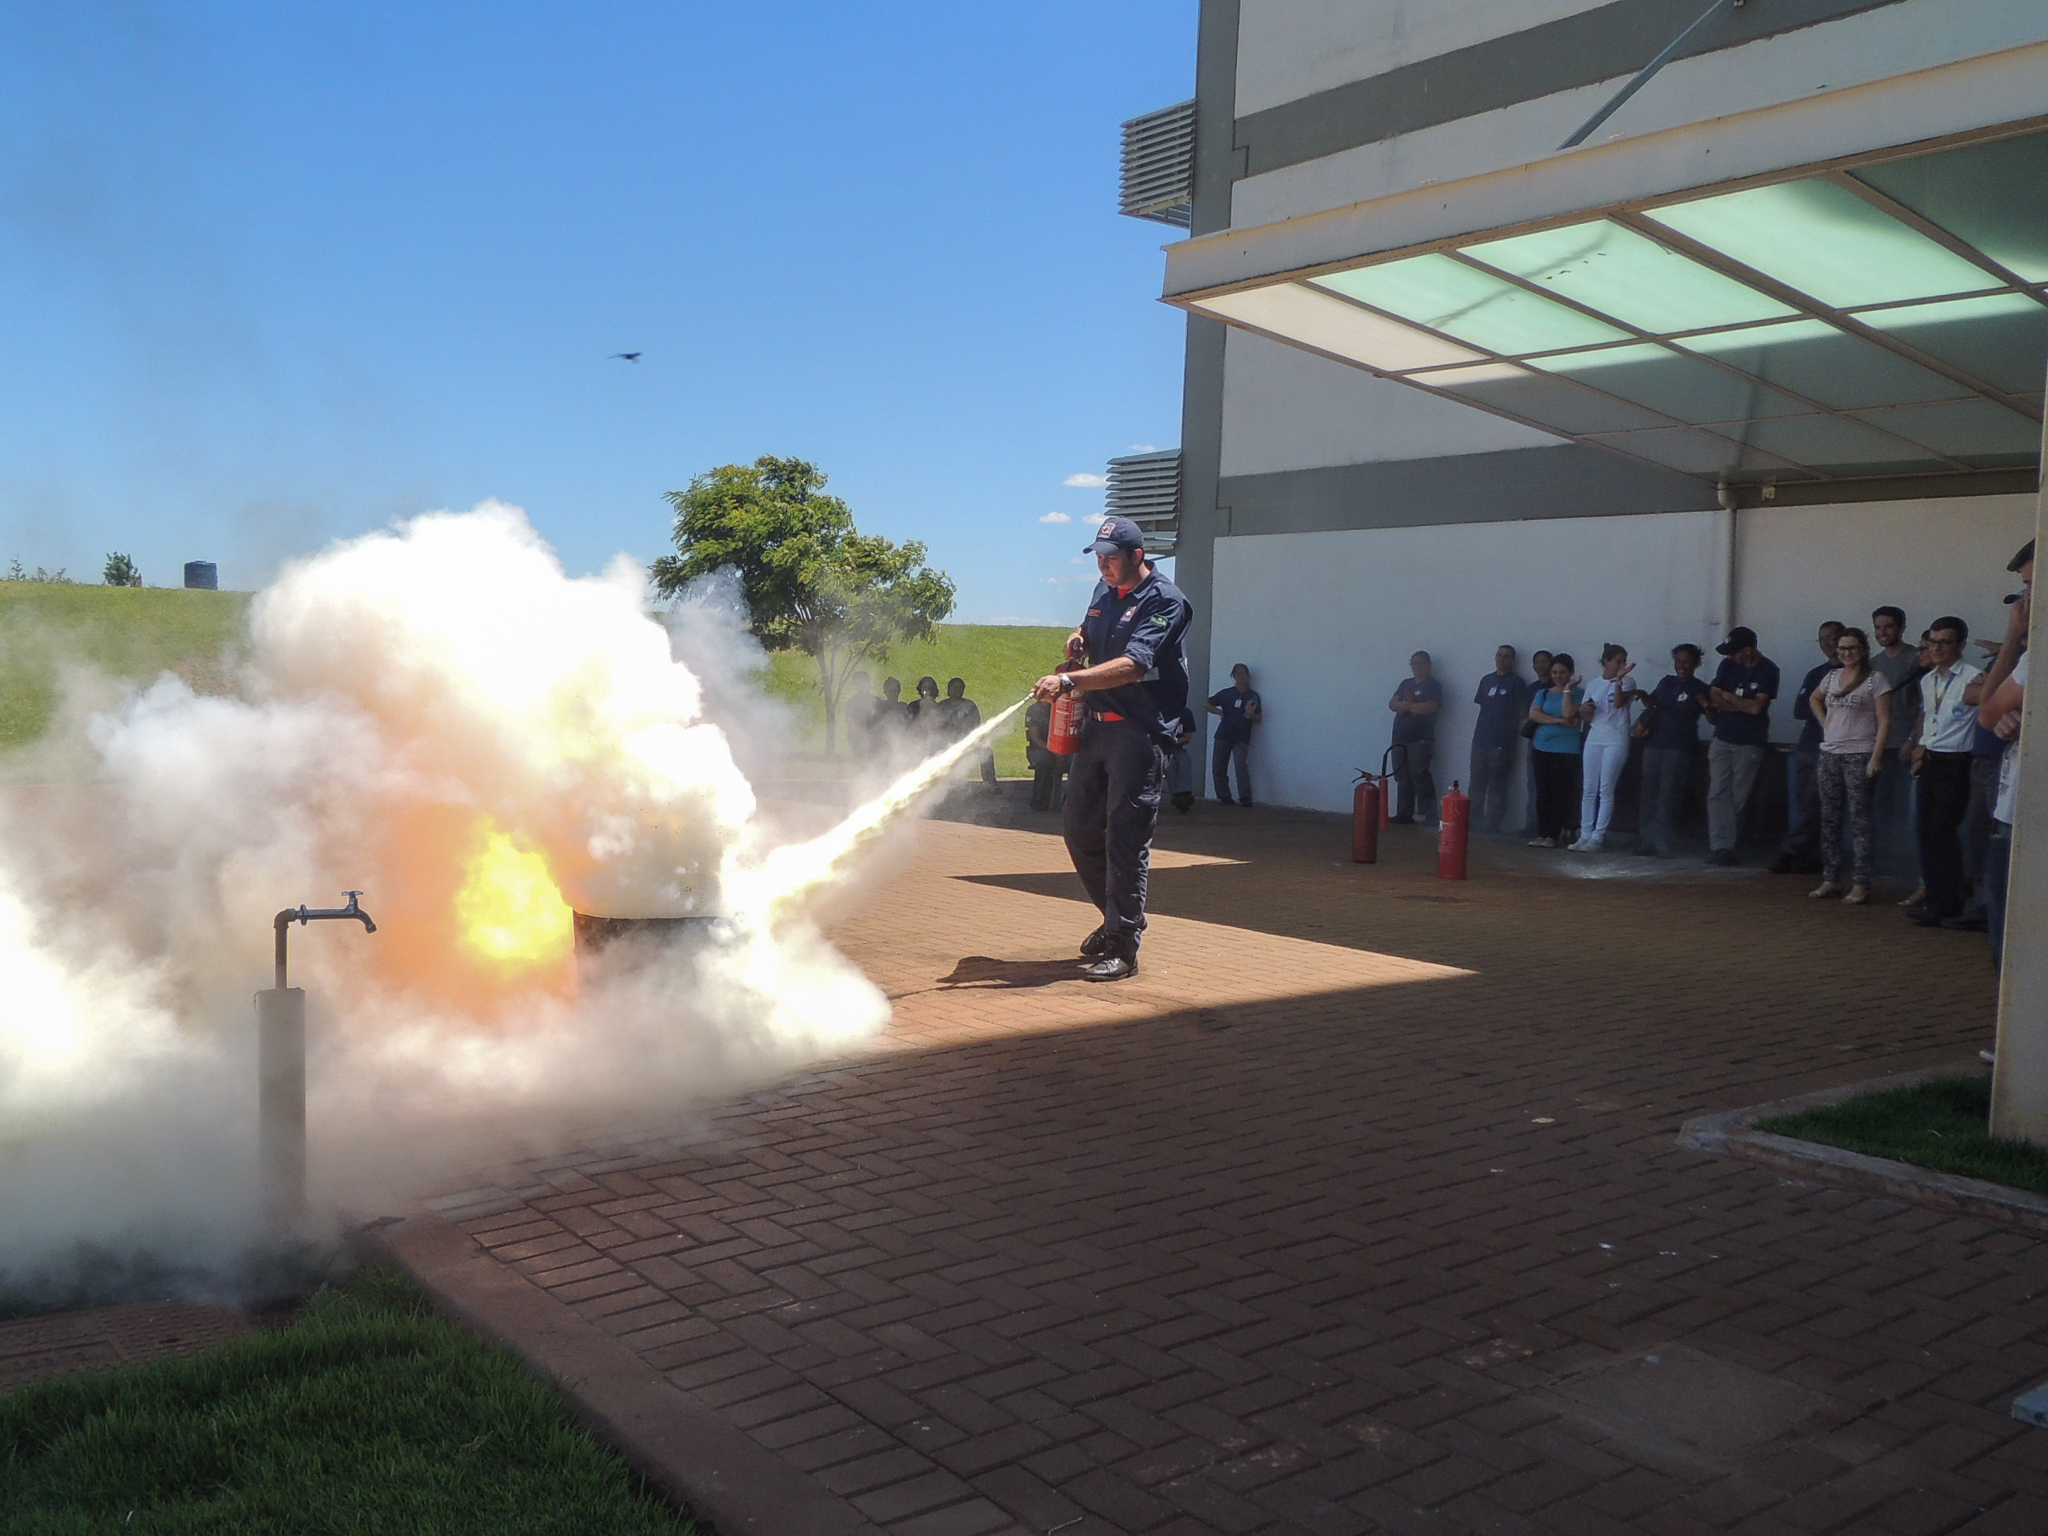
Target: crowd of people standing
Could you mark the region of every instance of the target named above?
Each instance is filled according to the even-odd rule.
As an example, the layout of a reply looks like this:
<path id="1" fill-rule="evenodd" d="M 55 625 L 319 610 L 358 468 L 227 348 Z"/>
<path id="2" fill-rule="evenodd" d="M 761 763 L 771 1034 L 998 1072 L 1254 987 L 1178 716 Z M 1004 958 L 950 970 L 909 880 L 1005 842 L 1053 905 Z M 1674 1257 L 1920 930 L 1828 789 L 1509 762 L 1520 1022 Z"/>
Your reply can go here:
<path id="1" fill-rule="evenodd" d="M 2021 578 L 2000 640 L 1977 642 L 1983 662 L 1969 660 L 1970 630 L 1963 618 L 1943 614 L 1909 645 L 1905 611 L 1889 603 L 1872 611 L 1869 630 L 1828 619 L 1816 632 L 1822 659 L 1803 675 L 1789 702 L 1802 734 L 1786 760 L 1788 829 L 1768 867 L 1774 873 L 1819 873 L 1812 897 L 1868 905 L 1881 857 L 1891 848 L 1918 871 L 1917 887 L 1899 905 L 1915 923 L 1959 931 L 1990 931 L 1997 950 L 2014 802 L 2019 714 L 2024 694 L 2034 548 L 2030 541 L 2006 567 Z M 1515 646 L 1502 644 L 1475 691 L 1470 776 L 1472 828 L 1498 834 L 1507 823 L 1520 741 L 1528 740 L 1526 834 L 1532 847 L 1597 853 L 1610 839 L 1620 777 L 1634 752 L 1641 752 L 1636 855 L 1673 857 L 1694 779 L 1702 726 L 1710 732 L 1705 754 L 1706 863 L 1734 865 L 1742 817 L 1770 760 L 1771 706 L 1783 697 L 1783 674 L 1747 626 L 1736 626 L 1715 649 L 1720 660 L 1710 680 L 1702 677 L 1703 649 L 1688 642 L 1672 648 L 1670 671 L 1646 689 L 1623 645 L 1605 644 L 1590 679 L 1570 653 L 1537 650 L 1524 677 Z M 1387 753 L 1398 796 L 1395 822 L 1432 820 L 1436 807 L 1432 766 L 1442 689 L 1428 652 L 1417 652 L 1387 706 L 1394 716 Z"/>

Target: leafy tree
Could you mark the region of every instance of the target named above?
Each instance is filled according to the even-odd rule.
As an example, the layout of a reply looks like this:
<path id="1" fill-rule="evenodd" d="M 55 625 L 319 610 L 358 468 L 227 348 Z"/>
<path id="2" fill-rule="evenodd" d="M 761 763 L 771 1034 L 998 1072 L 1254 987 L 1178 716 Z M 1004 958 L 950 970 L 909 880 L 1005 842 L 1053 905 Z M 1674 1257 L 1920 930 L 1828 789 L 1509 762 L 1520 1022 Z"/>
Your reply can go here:
<path id="1" fill-rule="evenodd" d="M 694 478 L 687 489 L 665 494 L 675 511 L 673 538 L 677 552 L 656 559 L 651 571 L 659 593 L 673 597 L 698 578 L 730 566 L 739 574 L 752 632 L 769 648 L 802 650 L 816 660 L 825 707 L 827 751 L 834 749 L 843 695 L 852 674 L 867 663 L 886 659 L 893 644 L 925 638 L 954 609 L 954 584 L 926 563 L 926 545 L 860 534 L 844 501 L 822 492 L 828 477 L 814 465 L 800 459 L 763 456 L 749 466 L 722 465 Z"/>
<path id="2" fill-rule="evenodd" d="M 17 556 L 11 560 L 4 580 L 33 583 L 58 584 L 72 584 L 66 570 L 61 567 L 53 573 L 38 566 L 32 574 L 25 569 Z"/>
<path id="3" fill-rule="evenodd" d="M 143 583 L 141 572 L 126 553 L 109 553 L 103 567 L 103 584 L 115 587 L 141 587 Z"/>

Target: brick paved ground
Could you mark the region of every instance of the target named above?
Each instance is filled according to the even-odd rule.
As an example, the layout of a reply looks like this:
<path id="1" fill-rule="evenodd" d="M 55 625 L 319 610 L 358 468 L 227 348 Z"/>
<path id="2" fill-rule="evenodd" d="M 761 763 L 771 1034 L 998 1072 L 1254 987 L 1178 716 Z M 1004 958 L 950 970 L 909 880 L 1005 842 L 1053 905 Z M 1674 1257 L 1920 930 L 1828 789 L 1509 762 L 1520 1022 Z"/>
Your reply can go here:
<path id="1" fill-rule="evenodd" d="M 1808 1186 L 1673 1145 L 1689 1115 L 1970 1055 L 1987 1040 L 1993 993 L 1981 941 L 1908 928 L 1893 910 L 1806 902 L 1803 881 L 1737 871 L 1575 881 L 1520 848 L 1482 847 L 1472 883 L 1439 884 L 1425 838 L 1396 831 L 1378 868 L 1354 868 L 1332 819 L 1208 807 L 1168 828 L 1141 977 L 1113 988 L 1067 980 L 1070 946 L 1091 925 L 1056 840 L 1039 831 L 929 823 L 918 860 L 839 930 L 843 944 L 896 999 L 897 1028 L 877 1052 L 720 1111 L 691 1141 L 549 1174 L 542 1194 L 462 1223 L 480 1242 L 883 1525 L 910 1536 L 995 1532 L 1664 1532 L 2048 1532 L 2048 1437 L 2007 1417 L 2009 1399 L 2048 1376 L 2041 1246 L 1991 1225 Z"/>

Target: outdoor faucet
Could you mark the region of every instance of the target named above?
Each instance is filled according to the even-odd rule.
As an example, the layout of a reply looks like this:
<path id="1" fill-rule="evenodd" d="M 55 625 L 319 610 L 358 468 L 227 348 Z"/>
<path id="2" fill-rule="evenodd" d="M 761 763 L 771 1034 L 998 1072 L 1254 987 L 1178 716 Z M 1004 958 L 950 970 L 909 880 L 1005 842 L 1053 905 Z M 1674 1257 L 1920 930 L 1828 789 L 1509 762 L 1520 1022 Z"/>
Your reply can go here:
<path id="1" fill-rule="evenodd" d="M 275 988 L 280 991 L 286 988 L 287 929 L 294 920 L 302 925 L 313 920 L 349 919 L 362 921 L 367 933 L 376 933 L 376 925 L 370 916 L 359 908 L 358 899 L 363 892 L 358 889 L 344 892 L 348 899 L 346 907 L 335 909 L 311 909 L 302 904 L 299 908 L 280 911 L 274 918 L 275 940 Z"/>

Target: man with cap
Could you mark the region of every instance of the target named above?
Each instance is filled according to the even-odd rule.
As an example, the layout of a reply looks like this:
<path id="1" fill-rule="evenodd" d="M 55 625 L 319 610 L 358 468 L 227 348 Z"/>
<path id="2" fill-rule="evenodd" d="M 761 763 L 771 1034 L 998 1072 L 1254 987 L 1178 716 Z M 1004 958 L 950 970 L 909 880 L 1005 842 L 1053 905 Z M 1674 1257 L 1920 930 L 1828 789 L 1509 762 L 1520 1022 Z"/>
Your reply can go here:
<path id="1" fill-rule="evenodd" d="M 1708 693 L 1708 707 L 1715 719 L 1714 736 L 1709 747 L 1709 784 L 1708 797 L 1709 849 L 1706 862 L 1719 865 L 1735 864 L 1739 819 L 1749 799 L 1769 741 L 1768 709 L 1781 687 L 1779 667 L 1759 653 L 1755 632 L 1747 626 L 1736 626 L 1716 651 L 1724 657 Z"/>
<path id="2" fill-rule="evenodd" d="M 1187 598 L 1146 561 L 1141 530 L 1125 516 L 1107 516 L 1085 552 L 1095 555 L 1100 576 L 1085 617 L 1067 641 L 1067 656 L 1084 667 L 1041 677 L 1033 696 L 1048 702 L 1067 692 L 1086 696 L 1082 741 L 1070 764 L 1064 811 L 1064 839 L 1084 888 L 1102 915 L 1102 924 L 1080 944 L 1087 979 L 1110 982 L 1134 974 L 1145 918 L 1149 854 L 1176 724 L 1187 704 L 1188 680 L 1183 641 L 1193 613 Z"/>

